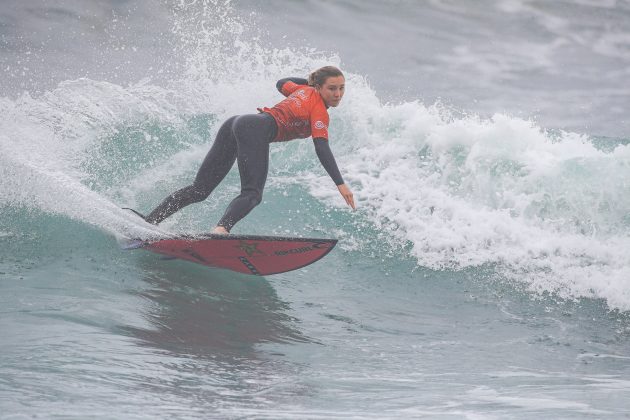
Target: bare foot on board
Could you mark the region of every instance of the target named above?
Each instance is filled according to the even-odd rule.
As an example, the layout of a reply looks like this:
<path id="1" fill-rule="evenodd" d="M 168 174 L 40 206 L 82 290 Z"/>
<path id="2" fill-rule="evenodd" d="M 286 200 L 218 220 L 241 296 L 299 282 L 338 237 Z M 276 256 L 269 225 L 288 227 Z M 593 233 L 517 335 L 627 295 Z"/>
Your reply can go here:
<path id="1" fill-rule="evenodd" d="M 228 235 L 229 233 L 224 227 L 220 226 L 216 226 L 212 232 L 213 234 Z"/>

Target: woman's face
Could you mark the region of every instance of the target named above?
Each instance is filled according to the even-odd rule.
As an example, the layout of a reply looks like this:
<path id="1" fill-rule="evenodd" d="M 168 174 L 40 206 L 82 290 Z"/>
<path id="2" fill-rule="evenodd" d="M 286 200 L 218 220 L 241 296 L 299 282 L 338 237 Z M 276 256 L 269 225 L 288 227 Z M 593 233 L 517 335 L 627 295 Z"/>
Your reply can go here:
<path id="1" fill-rule="evenodd" d="M 345 90 L 345 78 L 342 76 L 337 76 L 333 77 L 328 77 L 323 85 L 316 87 L 321 96 L 324 102 L 327 107 L 334 107 L 338 106 L 344 94 Z"/>

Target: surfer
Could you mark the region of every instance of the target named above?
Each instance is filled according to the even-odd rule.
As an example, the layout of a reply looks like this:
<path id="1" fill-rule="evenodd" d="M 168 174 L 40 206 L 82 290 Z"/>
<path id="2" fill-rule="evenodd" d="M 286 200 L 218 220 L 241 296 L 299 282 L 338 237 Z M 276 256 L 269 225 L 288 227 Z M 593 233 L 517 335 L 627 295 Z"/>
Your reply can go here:
<path id="1" fill-rule="evenodd" d="M 311 73 L 308 80 L 300 78 L 287 78 L 277 81 L 276 88 L 287 98 L 270 108 L 258 108 L 259 113 L 231 117 L 223 123 L 192 184 L 171 194 L 145 218 L 148 223 L 157 224 L 186 206 L 206 199 L 225 177 L 237 160 L 241 182 L 241 192 L 229 205 L 212 233 L 228 234 L 234 225 L 260 203 L 268 172 L 269 152 L 269 143 L 286 141 L 312 136 L 317 156 L 348 205 L 355 209 L 353 194 L 342 178 L 328 142 L 329 108 L 338 106 L 345 92 L 345 79 L 338 67 L 326 66 Z"/>

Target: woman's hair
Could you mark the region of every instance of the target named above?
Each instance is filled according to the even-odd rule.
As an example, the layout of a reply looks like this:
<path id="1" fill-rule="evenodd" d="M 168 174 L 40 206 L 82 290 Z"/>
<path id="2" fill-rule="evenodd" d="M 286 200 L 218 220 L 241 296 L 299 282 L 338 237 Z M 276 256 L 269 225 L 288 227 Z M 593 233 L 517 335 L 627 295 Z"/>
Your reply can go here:
<path id="1" fill-rule="evenodd" d="M 308 82 L 308 86 L 323 86 L 328 78 L 332 77 L 343 76 L 343 74 L 337 67 L 331 66 L 326 66 L 318 69 L 313 72 L 309 75 Z"/>

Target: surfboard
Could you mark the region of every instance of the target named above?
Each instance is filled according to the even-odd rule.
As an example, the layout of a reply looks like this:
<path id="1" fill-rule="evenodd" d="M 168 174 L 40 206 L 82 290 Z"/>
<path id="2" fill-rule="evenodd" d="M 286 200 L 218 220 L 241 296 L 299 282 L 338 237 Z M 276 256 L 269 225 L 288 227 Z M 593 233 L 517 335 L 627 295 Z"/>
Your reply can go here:
<path id="1" fill-rule="evenodd" d="M 330 252 L 337 243 L 337 239 L 323 239 L 244 235 L 234 235 L 205 234 L 197 236 L 182 236 L 153 240 L 134 239 L 123 244 L 123 249 L 142 249 L 170 257 L 172 257 L 215 268 L 220 268 L 251 275 L 263 276 L 282 273 L 298 269 L 314 263 Z"/>

